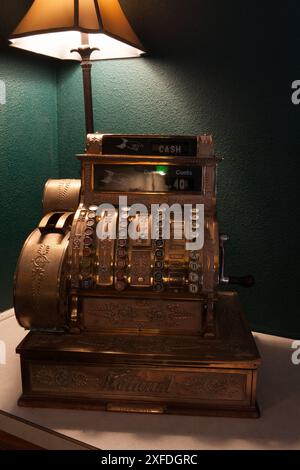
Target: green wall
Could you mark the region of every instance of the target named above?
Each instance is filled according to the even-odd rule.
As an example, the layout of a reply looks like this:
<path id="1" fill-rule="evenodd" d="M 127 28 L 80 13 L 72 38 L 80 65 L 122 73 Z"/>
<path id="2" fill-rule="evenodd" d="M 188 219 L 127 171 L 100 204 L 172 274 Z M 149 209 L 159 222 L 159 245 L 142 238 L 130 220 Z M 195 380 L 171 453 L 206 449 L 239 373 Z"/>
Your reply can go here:
<path id="1" fill-rule="evenodd" d="M 12 307 L 12 279 L 17 259 L 24 240 L 36 226 L 41 214 L 41 202 L 43 186 L 48 177 L 58 177 L 57 126 L 56 71 L 55 66 L 37 57 L 33 57 L 13 51 L 0 54 L 0 79 L 6 83 L 6 104 L 0 104 L 0 197 L 1 211 L 0 234 L 0 311 Z"/>

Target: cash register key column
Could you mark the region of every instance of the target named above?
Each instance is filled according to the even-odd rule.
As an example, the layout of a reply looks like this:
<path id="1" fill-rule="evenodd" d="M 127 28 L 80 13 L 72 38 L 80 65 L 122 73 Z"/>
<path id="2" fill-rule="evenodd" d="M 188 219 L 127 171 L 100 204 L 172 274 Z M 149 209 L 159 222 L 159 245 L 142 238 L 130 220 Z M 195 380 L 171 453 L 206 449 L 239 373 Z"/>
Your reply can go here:
<path id="1" fill-rule="evenodd" d="M 76 288 L 80 286 L 83 288 L 91 288 L 93 283 L 92 276 L 93 264 L 92 266 L 93 256 L 94 233 L 95 227 L 95 219 L 96 215 L 94 211 L 90 211 L 83 208 L 80 211 L 76 225 L 75 232 L 72 238 L 72 259 L 71 282 L 72 287 Z"/>
<path id="2" fill-rule="evenodd" d="M 80 264 L 80 268 L 81 284 L 84 289 L 90 289 L 93 285 L 93 263 L 95 231 L 95 227 L 96 211 L 88 209 L 87 217 L 87 221 L 86 226 L 84 232 L 83 244 L 82 255 Z M 88 222 L 93 222 L 93 226 L 92 224 Z"/>
<path id="3" fill-rule="evenodd" d="M 116 254 L 115 259 L 116 259 L 115 272 L 115 289 L 118 291 L 123 291 L 126 287 L 127 278 L 127 274 L 126 270 L 128 263 L 128 252 L 127 254 L 128 246 L 128 232 L 127 234 L 128 226 L 128 215 L 129 207 L 123 207 L 119 212 L 119 231 L 116 250 Z"/>
<path id="4" fill-rule="evenodd" d="M 153 288 L 155 292 L 162 292 L 164 289 L 163 277 L 164 271 L 164 257 L 165 251 L 164 249 L 165 243 L 163 239 L 163 230 L 165 222 L 165 211 L 161 208 L 159 212 L 155 216 L 154 225 L 157 231 L 154 242 L 155 247 L 154 248 L 155 257 L 154 261 L 153 284 Z"/>
<path id="5" fill-rule="evenodd" d="M 199 291 L 199 283 L 200 279 L 199 272 L 200 267 L 199 258 L 199 251 L 189 251 L 189 292 L 192 294 L 197 294 Z M 199 223 L 199 209 L 196 208 L 192 208 L 191 213 L 191 225 L 193 233 L 200 228 Z"/>
<path id="6" fill-rule="evenodd" d="M 131 221 L 136 237 L 136 239 L 130 239 L 129 264 L 129 283 L 131 288 L 149 288 L 152 284 L 152 266 L 153 258 L 151 236 L 151 215 L 140 213 L 134 216 Z"/>
<path id="7" fill-rule="evenodd" d="M 114 232 L 114 228 L 116 224 L 117 214 L 114 210 L 110 215 L 105 211 L 97 217 L 97 222 L 99 224 L 99 237 L 97 237 L 96 245 L 95 268 L 95 278 L 97 286 L 102 287 L 112 286 L 113 282 L 113 273 L 114 257 L 115 241 L 114 237 L 109 236 L 109 234 Z"/>

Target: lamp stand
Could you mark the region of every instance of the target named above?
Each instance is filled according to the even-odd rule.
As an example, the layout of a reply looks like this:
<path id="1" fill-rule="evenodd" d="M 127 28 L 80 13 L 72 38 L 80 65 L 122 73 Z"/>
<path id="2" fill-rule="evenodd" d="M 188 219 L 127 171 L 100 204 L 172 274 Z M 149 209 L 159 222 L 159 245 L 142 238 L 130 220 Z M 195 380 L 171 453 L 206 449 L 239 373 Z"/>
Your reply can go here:
<path id="1" fill-rule="evenodd" d="M 71 50 L 71 52 L 76 52 L 80 55 L 82 60 L 81 65 L 83 76 L 84 102 L 85 110 L 86 132 L 87 134 L 94 133 L 94 126 L 93 105 L 92 90 L 91 73 L 92 63 L 90 59 L 91 55 L 94 51 L 99 50 L 98 48 L 92 48 L 88 45 L 83 45 L 76 49 Z"/>

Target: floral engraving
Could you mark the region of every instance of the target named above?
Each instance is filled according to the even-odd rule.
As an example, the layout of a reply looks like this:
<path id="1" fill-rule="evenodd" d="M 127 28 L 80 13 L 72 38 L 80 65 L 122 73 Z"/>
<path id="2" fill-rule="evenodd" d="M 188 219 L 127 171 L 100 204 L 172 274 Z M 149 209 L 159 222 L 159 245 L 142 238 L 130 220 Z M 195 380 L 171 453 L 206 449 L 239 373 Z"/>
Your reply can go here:
<path id="1" fill-rule="evenodd" d="M 45 276 L 46 267 L 50 262 L 48 257 L 50 250 L 50 246 L 42 244 L 38 249 L 36 256 L 31 260 L 32 266 L 31 274 L 32 282 L 32 291 L 33 307 L 35 311 L 39 310 L 41 290 L 42 283 Z"/>
<path id="2" fill-rule="evenodd" d="M 77 372 L 73 370 L 68 369 L 64 367 L 54 366 L 42 366 L 40 367 L 34 367 L 32 375 L 33 383 L 44 386 L 63 388 L 84 388 L 88 383 L 88 376 L 82 373 Z"/>

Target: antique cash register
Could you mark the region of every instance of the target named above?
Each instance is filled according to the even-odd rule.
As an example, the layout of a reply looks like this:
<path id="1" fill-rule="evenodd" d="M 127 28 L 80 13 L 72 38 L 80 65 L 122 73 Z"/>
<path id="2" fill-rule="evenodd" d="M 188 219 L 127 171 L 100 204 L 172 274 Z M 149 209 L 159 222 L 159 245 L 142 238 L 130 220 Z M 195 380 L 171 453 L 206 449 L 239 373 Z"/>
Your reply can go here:
<path id="1" fill-rule="evenodd" d="M 43 216 L 37 228 L 26 241 L 20 256 L 15 277 L 15 311 L 19 323 L 30 331 L 17 349 L 21 359 L 23 393 L 19 400 L 21 406 L 76 408 L 129 412 L 197 414 L 224 416 L 257 417 L 256 390 L 257 371 L 260 360 L 252 335 L 244 319 L 237 293 L 222 289 L 220 285 L 233 283 L 248 286 L 253 284 L 253 277 L 227 278 L 224 271 L 224 243 L 229 237 L 219 234 L 216 210 L 216 170 L 219 160 L 214 154 L 212 138 L 208 136 L 140 136 L 88 134 L 86 153 L 78 156 L 81 162 L 81 180 L 49 180 L 45 185 L 43 201 Z"/>

